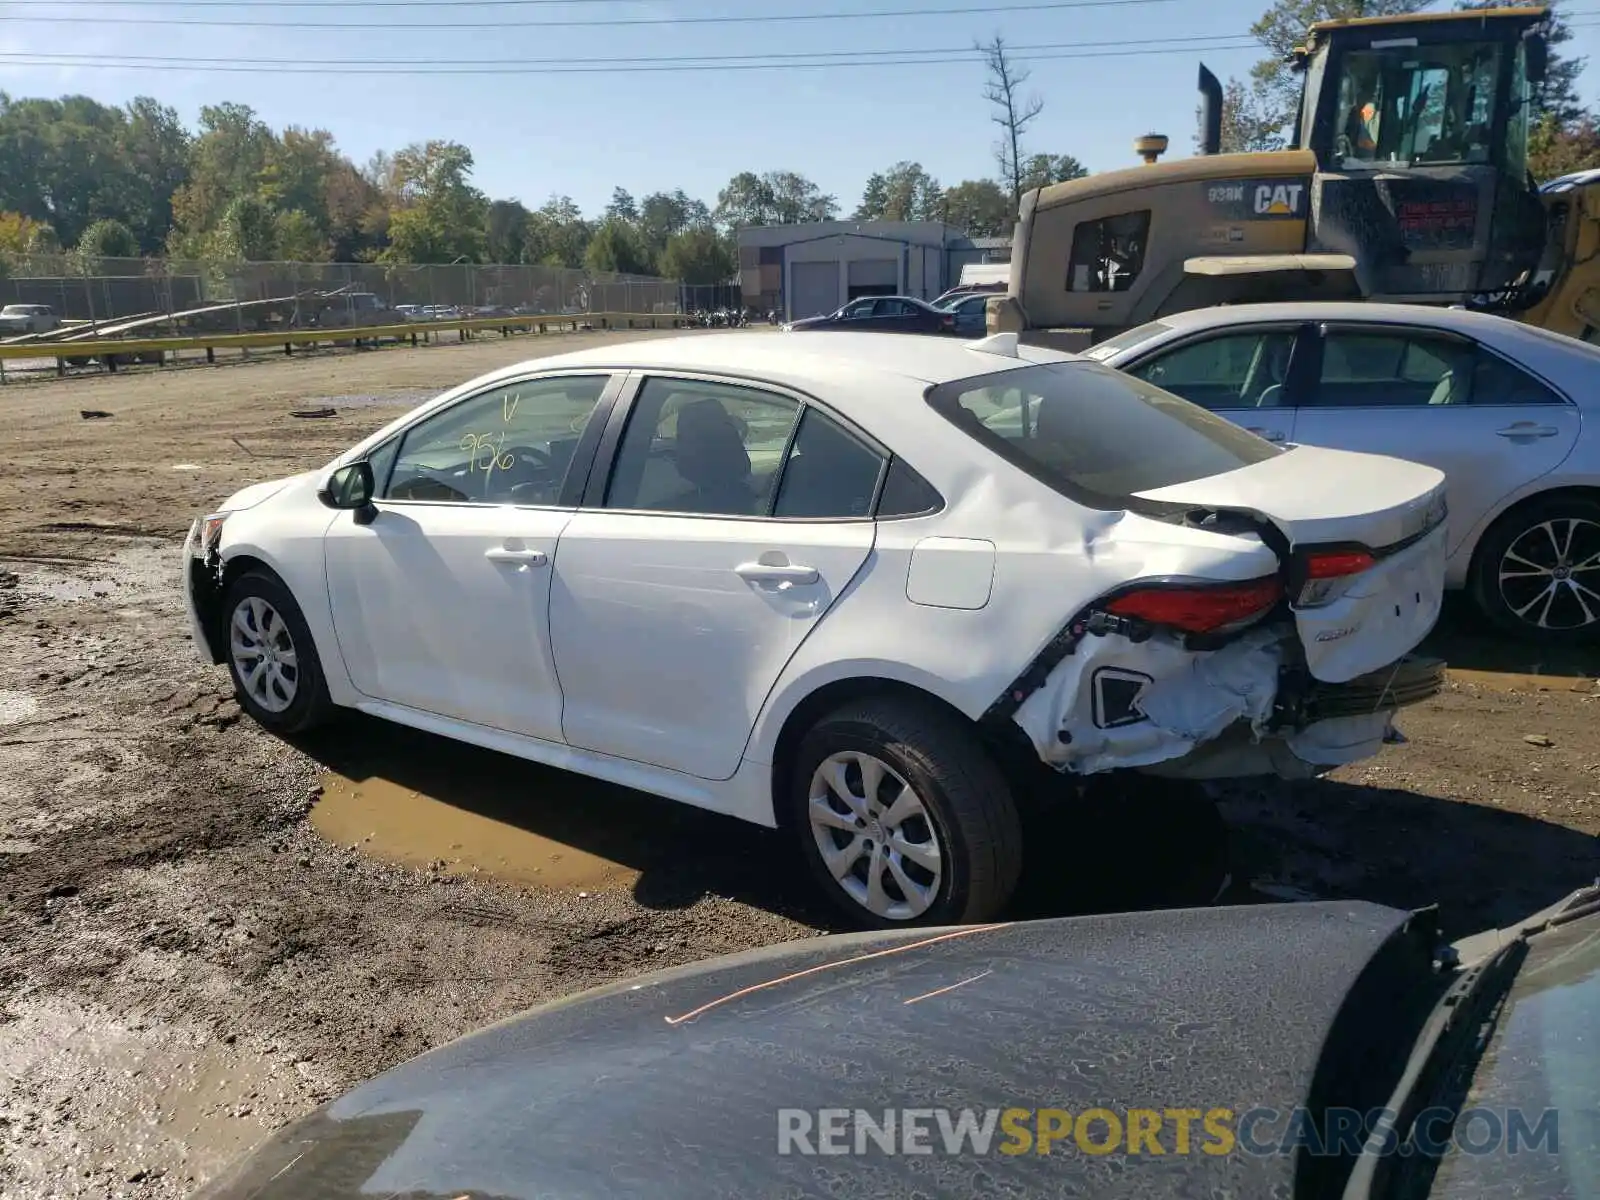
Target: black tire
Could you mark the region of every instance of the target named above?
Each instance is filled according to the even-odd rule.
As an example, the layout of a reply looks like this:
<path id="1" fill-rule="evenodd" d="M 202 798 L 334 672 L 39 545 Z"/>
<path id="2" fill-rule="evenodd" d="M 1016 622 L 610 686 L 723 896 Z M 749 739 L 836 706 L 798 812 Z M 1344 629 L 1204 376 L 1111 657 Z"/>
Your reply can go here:
<path id="1" fill-rule="evenodd" d="M 804 737 L 796 752 L 786 799 L 788 820 L 816 881 L 851 926 L 867 929 L 978 923 L 993 919 L 1011 899 L 1022 870 L 1022 835 L 1018 812 L 1005 776 L 968 725 L 928 703 L 905 697 L 875 697 L 848 704 L 820 719 Z M 813 776 L 830 756 L 855 752 L 870 755 L 892 770 L 916 793 L 938 845 L 941 865 L 933 900 L 924 911 L 901 917 L 878 915 L 850 894 L 825 864 L 811 820 L 810 803 Z M 840 832 L 836 836 L 844 842 L 857 835 Z M 892 879 L 888 886 L 904 896 Z"/>
<path id="2" fill-rule="evenodd" d="M 300 609 L 289 590 L 275 575 L 263 570 L 251 570 L 237 577 L 227 591 L 221 619 L 225 658 L 240 706 L 259 724 L 277 734 L 297 734 L 325 723 L 334 712 L 312 635 Z M 286 707 L 275 709 L 256 698 L 241 672 L 233 619 L 241 606 L 252 600 L 262 602 L 281 618 L 294 659 L 292 697 Z M 271 639 L 277 652 L 283 651 L 282 637 Z M 282 699 L 283 691 L 272 693 Z"/>
<path id="3" fill-rule="evenodd" d="M 1535 566 L 1561 568 L 1557 542 L 1565 542 L 1571 529 L 1568 567 L 1600 553 L 1600 499 L 1580 494 L 1562 494 L 1528 503 L 1503 516 L 1486 532 L 1475 553 L 1468 587 L 1476 608 L 1498 629 L 1517 638 L 1548 646 L 1568 646 L 1600 640 L 1600 600 L 1578 594 L 1571 586 L 1558 586 L 1548 609 L 1539 597 L 1543 580 L 1537 575 L 1507 578 L 1503 587 L 1500 572 L 1507 554 L 1515 547 L 1518 557 Z M 1600 565 L 1575 575 L 1592 591 L 1600 595 L 1600 569 Z M 1584 605 L 1595 615 L 1593 620 L 1584 621 Z M 1541 526 L 1548 526 L 1559 540 L 1555 543 Z M 1522 569 L 1522 563 L 1512 562 L 1509 567 Z"/>

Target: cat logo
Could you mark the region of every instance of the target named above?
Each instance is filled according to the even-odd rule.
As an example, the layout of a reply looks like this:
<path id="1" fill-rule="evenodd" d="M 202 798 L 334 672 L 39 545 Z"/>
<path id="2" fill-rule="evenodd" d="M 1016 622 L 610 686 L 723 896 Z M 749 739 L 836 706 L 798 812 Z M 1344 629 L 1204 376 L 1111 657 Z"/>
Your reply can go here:
<path id="1" fill-rule="evenodd" d="M 1293 216 L 1299 213 L 1304 192 L 1304 184 L 1264 184 L 1257 186 L 1254 199 L 1254 212 L 1259 215 L 1280 216 Z"/>

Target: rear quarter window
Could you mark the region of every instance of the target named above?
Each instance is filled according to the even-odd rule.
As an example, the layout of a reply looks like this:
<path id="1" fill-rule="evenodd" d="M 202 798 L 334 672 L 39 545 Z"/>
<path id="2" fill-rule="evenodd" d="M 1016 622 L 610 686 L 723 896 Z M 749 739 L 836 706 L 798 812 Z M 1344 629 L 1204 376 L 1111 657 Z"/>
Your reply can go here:
<path id="1" fill-rule="evenodd" d="M 1232 471 L 1273 457 L 1286 451 L 1189 402 L 1135 378 L 1096 363 L 1081 361 L 1035 365 L 934 386 L 926 397 L 936 411 L 993 452 L 1081 504 L 1103 510 L 1125 509 L 1136 493 Z"/>

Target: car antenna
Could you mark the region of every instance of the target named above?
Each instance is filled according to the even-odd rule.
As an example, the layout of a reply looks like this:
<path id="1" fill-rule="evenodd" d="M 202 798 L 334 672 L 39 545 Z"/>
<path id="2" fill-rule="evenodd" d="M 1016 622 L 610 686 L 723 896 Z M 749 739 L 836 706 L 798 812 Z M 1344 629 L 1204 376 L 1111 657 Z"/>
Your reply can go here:
<path id="1" fill-rule="evenodd" d="M 1001 332 L 970 342 L 967 348 L 974 351 L 1012 358 L 1020 358 L 1018 347 L 1018 334 L 1014 332 Z"/>

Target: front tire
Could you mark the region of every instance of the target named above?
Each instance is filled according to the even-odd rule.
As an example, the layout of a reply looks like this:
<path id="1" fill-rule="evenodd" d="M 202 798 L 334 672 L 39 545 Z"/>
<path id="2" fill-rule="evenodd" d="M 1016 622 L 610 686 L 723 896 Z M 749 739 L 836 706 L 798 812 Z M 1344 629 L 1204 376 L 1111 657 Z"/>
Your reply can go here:
<path id="1" fill-rule="evenodd" d="M 969 726 L 927 703 L 899 697 L 875 697 L 840 707 L 815 724 L 798 747 L 789 786 L 789 818 L 814 878 L 851 925 L 868 928 L 979 923 L 994 918 L 1012 896 L 1021 873 L 1022 847 L 1019 814 L 1004 776 Z"/>
<path id="2" fill-rule="evenodd" d="M 1600 639 L 1600 501 L 1581 495 L 1566 495 L 1535 501 L 1503 517 L 1488 530 L 1473 559 L 1471 594 L 1480 612 L 1499 629 L 1516 637 L 1546 645 L 1571 645 Z"/>
<path id="3" fill-rule="evenodd" d="M 248 571 L 233 582 L 224 601 L 226 660 L 240 706 L 259 724 L 277 734 L 298 734 L 325 722 L 333 709 L 312 636 L 300 609 L 288 589 L 276 576 L 264 571 Z"/>

